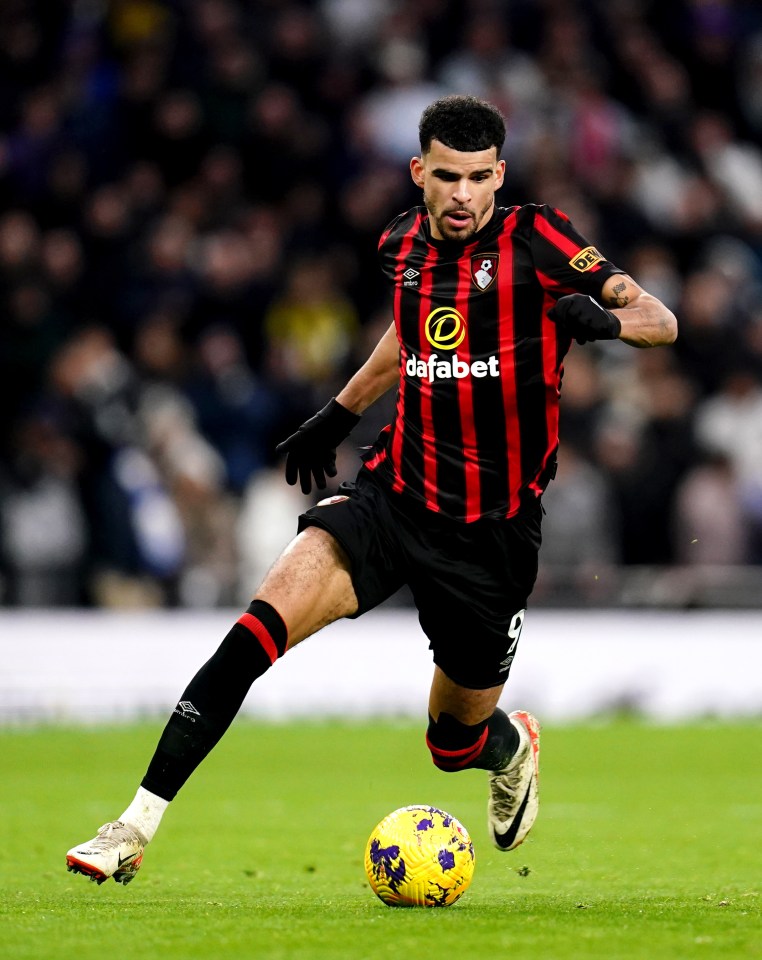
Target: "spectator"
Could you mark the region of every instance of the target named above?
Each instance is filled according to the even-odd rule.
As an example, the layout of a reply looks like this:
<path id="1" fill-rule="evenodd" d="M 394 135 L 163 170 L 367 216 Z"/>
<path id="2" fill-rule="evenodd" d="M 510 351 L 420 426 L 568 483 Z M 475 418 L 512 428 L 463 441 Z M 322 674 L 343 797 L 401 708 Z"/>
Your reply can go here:
<path id="1" fill-rule="evenodd" d="M 748 529 L 739 494 L 739 485 L 730 461 L 721 454 L 715 454 L 696 464 L 684 477 L 679 486 L 675 500 L 673 521 L 677 561 L 689 566 L 709 565 L 741 565 L 749 561 L 749 542 Z"/>
<path id="2" fill-rule="evenodd" d="M 592 599 L 599 593 L 610 570 L 620 560 L 614 497 L 606 474 L 579 455 L 573 443 L 566 442 L 560 450 L 558 473 L 543 499 L 546 512 L 543 522 L 544 547 L 542 565 L 545 571 L 540 586 L 546 593 L 558 589 L 564 572 L 569 576 L 581 596 Z"/>
<path id="3" fill-rule="evenodd" d="M 377 55 L 377 67 L 382 82 L 370 91 L 358 107 L 356 129 L 360 137 L 360 144 L 370 154 L 390 163 L 405 164 L 418 152 L 417 123 L 421 113 L 429 103 L 446 92 L 443 87 L 427 79 L 427 57 L 425 49 L 418 43 L 407 37 L 392 37 L 381 46 Z"/>
<path id="4" fill-rule="evenodd" d="M 283 295 L 274 301 L 265 316 L 265 329 L 273 352 L 274 362 L 296 383 L 314 387 L 336 376 L 350 355 L 353 339 L 357 330 L 357 320 L 353 307 L 337 286 L 331 264 L 324 259 L 311 259 L 294 264 L 287 278 Z"/>
<path id="5" fill-rule="evenodd" d="M 740 504 L 749 529 L 754 562 L 762 562 L 762 387 L 752 371 L 742 367 L 727 374 L 718 393 L 704 400 L 696 410 L 696 436 L 710 454 L 725 456 L 737 483 Z"/>
<path id="6" fill-rule="evenodd" d="M 81 452 L 49 414 L 39 411 L 19 421 L 15 435 L 14 456 L 4 469 L 0 467 L 0 569 L 4 573 L 5 587 L 2 603 L 14 606 L 53 607 L 78 605 L 86 599 L 84 568 L 87 552 L 87 522 L 77 487 L 77 474 L 83 465 Z"/>

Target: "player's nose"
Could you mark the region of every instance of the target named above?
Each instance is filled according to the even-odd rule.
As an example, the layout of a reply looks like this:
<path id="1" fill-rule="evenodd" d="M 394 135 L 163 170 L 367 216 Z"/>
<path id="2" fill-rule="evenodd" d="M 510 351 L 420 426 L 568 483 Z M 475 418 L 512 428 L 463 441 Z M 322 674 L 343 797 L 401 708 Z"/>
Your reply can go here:
<path id="1" fill-rule="evenodd" d="M 467 203 L 470 199 L 469 181 L 465 178 L 456 182 L 454 191 L 453 192 L 453 199 L 460 203 Z"/>

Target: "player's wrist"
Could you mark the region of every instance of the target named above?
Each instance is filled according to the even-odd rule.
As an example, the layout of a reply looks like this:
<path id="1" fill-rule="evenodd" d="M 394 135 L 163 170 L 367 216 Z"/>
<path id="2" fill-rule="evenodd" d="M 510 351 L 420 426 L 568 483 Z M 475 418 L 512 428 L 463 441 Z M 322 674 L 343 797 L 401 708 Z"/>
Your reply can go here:
<path id="1" fill-rule="evenodd" d="M 621 321 L 616 315 L 588 295 L 577 293 L 561 297 L 547 315 L 572 337 L 581 342 L 596 340 L 615 340 L 621 335 Z"/>
<path id="2" fill-rule="evenodd" d="M 596 306 L 601 312 L 602 317 L 606 319 L 601 320 L 601 339 L 617 339 L 621 332 L 622 326 L 620 318 L 611 310 L 596 302 Z"/>
<path id="3" fill-rule="evenodd" d="M 361 415 L 356 413 L 340 402 L 337 398 L 333 397 L 319 413 L 318 415 L 331 422 L 332 426 L 336 427 L 337 431 L 345 431 L 345 436 L 348 435 L 361 419 Z"/>

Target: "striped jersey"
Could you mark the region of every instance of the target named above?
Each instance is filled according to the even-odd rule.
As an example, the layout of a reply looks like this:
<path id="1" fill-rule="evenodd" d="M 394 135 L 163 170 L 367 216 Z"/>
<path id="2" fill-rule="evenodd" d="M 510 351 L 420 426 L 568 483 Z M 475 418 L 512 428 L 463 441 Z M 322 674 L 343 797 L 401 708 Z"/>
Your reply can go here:
<path id="1" fill-rule="evenodd" d="M 546 205 L 496 208 L 487 224 L 465 243 L 432 238 L 425 207 L 416 207 L 397 217 L 384 231 L 379 242 L 380 265 L 392 286 L 394 319 L 400 347 L 400 376 L 395 415 L 365 457 L 365 467 L 399 493 L 453 519 L 470 523 L 481 518 L 510 518 L 539 498 L 555 472 L 560 391 L 564 359 L 571 341 L 546 315 L 559 297 L 575 291 L 599 297 L 605 280 L 620 271 L 577 232 L 566 215 Z"/>

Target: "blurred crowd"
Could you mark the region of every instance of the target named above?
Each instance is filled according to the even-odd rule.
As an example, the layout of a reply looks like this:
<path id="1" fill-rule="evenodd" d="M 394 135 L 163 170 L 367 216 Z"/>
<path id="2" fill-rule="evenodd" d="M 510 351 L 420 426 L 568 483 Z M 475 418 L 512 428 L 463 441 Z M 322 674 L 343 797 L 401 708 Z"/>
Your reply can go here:
<path id="1" fill-rule="evenodd" d="M 247 599 L 276 552 L 290 537 L 306 498 L 284 483 L 273 447 L 328 399 L 367 355 L 390 320 L 388 294 L 376 265 L 376 240 L 391 217 L 421 200 L 407 175 L 421 109 L 447 92 L 474 93 L 498 103 L 508 119 L 507 176 L 500 203 L 547 202 L 565 210 L 582 234 L 677 314 L 681 333 L 674 347 L 639 352 L 616 343 L 572 348 L 564 379 L 560 470 L 546 497 L 544 564 L 580 570 L 643 565 L 762 564 L 762 7 L 752 0 L 588 0 L 415 0 L 55 0 L 5 0 L 0 25 L 0 535 L 0 602 L 6 605 L 236 605 Z M 368 411 L 339 462 L 346 475 L 389 416 L 392 397 Z"/>

